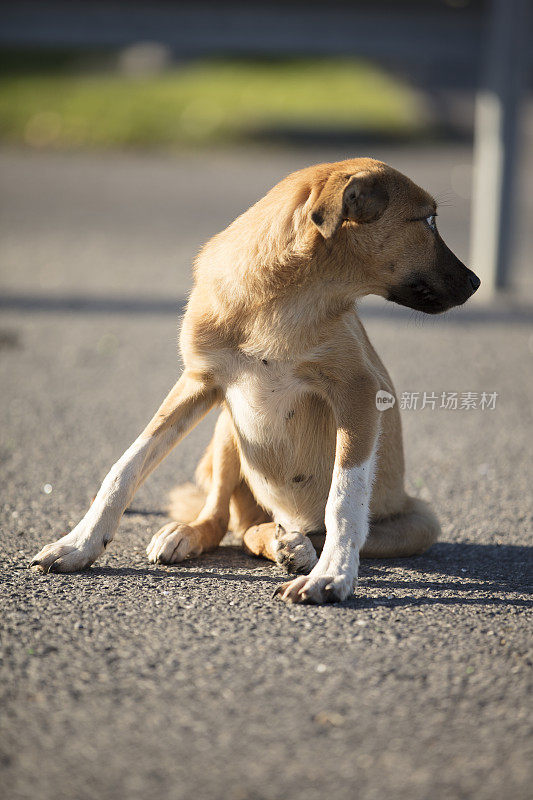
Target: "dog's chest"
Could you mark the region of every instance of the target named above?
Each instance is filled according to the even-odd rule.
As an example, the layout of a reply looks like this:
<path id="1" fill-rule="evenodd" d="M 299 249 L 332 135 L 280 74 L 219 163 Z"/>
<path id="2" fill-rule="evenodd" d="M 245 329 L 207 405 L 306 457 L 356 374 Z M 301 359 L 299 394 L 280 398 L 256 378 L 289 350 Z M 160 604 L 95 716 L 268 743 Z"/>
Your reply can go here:
<path id="1" fill-rule="evenodd" d="M 294 363 L 258 359 L 238 370 L 231 376 L 226 388 L 225 398 L 231 412 L 238 435 L 249 443 L 263 444 L 267 441 L 282 441 L 288 437 L 288 425 L 295 412 L 295 406 L 304 391 L 303 383 L 295 376 Z"/>

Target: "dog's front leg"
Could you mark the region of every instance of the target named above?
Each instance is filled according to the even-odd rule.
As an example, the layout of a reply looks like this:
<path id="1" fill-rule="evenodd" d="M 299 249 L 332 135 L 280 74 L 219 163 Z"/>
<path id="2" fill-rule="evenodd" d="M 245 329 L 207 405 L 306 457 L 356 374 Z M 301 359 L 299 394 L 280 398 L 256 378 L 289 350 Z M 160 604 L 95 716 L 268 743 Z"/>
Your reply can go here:
<path id="1" fill-rule="evenodd" d="M 325 511 L 326 537 L 324 546 L 318 562 L 310 573 L 280 586 L 276 592 L 283 600 L 293 603 L 309 603 L 338 602 L 345 599 L 352 593 L 357 580 L 360 551 L 368 534 L 369 526 L 369 511 L 379 435 L 379 414 L 375 404 L 375 397 L 379 384 L 373 376 L 363 374 L 333 393 L 333 408 L 337 423 L 336 452 L 331 485 Z"/>
<path id="2" fill-rule="evenodd" d="M 77 526 L 69 533 L 57 541 L 45 546 L 33 559 L 30 566 L 42 571 L 71 572 L 82 569 L 94 562 L 113 538 L 121 518 L 138 488 L 157 465 L 169 452 L 201 419 L 220 398 L 219 392 L 206 377 L 191 374 L 186 371 L 175 385 L 149 424 L 141 434 L 108 473 L 90 508 Z"/>

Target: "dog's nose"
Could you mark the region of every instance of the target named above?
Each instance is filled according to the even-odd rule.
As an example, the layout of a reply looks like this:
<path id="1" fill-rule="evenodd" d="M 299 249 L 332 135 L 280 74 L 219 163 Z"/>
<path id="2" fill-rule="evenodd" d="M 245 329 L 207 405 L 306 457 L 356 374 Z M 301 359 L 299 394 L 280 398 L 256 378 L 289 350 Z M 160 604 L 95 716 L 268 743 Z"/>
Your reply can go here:
<path id="1" fill-rule="evenodd" d="M 473 292 L 475 292 L 479 287 L 481 283 L 480 279 L 478 277 L 474 272 L 470 271 L 468 276 L 471 287 Z"/>

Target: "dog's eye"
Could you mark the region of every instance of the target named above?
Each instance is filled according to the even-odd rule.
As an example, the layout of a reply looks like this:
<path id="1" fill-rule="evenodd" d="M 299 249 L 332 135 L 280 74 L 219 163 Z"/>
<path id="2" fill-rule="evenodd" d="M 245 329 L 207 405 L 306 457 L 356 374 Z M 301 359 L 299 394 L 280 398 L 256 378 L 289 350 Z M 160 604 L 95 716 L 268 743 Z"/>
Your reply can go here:
<path id="1" fill-rule="evenodd" d="M 436 231 L 436 216 L 437 215 L 433 214 L 425 218 L 425 221 L 432 231 Z"/>

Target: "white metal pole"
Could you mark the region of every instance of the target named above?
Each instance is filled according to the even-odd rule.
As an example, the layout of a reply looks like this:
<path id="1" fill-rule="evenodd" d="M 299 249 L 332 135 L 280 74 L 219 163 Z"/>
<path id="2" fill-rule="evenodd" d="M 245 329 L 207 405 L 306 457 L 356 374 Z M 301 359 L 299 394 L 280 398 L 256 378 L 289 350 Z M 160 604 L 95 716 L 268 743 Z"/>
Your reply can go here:
<path id="1" fill-rule="evenodd" d="M 471 266 L 481 279 L 483 284 L 478 294 L 487 299 L 495 290 L 509 287 L 512 261 L 513 226 L 516 206 L 516 172 L 520 107 L 523 94 L 529 18 L 529 0 L 491 0 L 488 10 L 486 52 L 484 69 L 476 100 L 474 147 L 474 169 L 472 203 Z"/>

